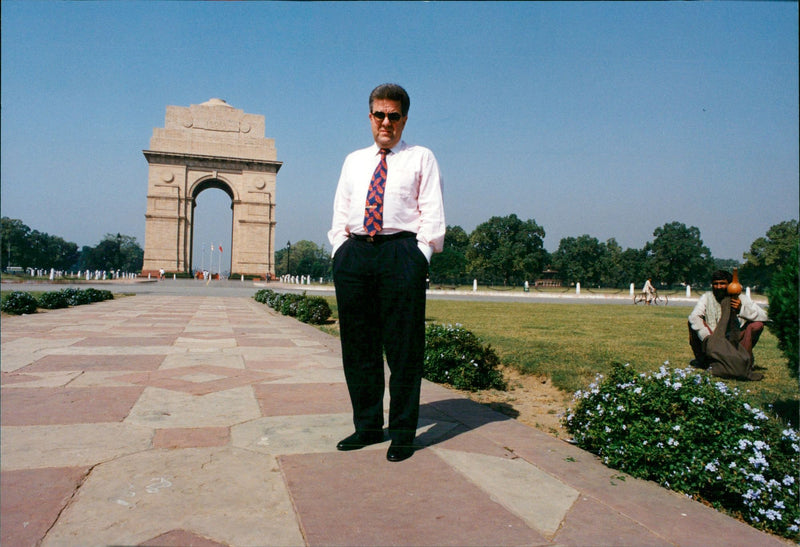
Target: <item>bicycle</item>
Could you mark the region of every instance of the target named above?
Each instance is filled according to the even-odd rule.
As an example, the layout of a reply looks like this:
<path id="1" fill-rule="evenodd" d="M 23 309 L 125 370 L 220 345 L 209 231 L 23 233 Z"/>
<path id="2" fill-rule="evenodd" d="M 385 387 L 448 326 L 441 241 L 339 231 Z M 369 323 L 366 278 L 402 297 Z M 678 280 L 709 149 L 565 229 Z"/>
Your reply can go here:
<path id="1" fill-rule="evenodd" d="M 649 304 L 647 298 L 647 293 L 642 292 L 635 295 L 634 298 L 634 305 L 641 304 L 661 305 L 666 306 L 668 303 L 668 297 L 665 295 L 660 295 L 657 291 L 651 296 Z"/>

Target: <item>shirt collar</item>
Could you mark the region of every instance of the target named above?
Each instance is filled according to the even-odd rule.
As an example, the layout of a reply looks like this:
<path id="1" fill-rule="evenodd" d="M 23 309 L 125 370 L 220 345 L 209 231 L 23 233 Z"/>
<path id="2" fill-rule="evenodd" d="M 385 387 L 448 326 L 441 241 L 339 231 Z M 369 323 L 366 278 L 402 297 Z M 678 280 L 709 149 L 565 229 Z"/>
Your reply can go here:
<path id="1" fill-rule="evenodd" d="M 402 139 L 396 146 L 390 149 L 390 153 L 396 153 L 408 147 L 408 146 Z M 375 143 L 373 143 L 372 148 L 375 155 L 379 154 L 381 148 Z"/>

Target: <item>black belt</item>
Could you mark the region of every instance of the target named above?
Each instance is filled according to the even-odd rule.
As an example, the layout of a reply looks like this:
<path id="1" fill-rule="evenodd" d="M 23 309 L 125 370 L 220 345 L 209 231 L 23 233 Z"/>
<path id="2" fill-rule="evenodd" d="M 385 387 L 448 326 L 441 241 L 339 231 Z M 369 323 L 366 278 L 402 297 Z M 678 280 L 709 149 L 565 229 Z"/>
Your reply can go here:
<path id="1" fill-rule="evenodd" d="M 401 232 L 384 235 L 377 234 L 373 236 L 349 233 L 347 237 L 360 241 L 364 241 L 370 243 L 378 244 L 393 240 L 411 238 L 416 238 L 416 234 L 412 232 L 403 231 Z"/>

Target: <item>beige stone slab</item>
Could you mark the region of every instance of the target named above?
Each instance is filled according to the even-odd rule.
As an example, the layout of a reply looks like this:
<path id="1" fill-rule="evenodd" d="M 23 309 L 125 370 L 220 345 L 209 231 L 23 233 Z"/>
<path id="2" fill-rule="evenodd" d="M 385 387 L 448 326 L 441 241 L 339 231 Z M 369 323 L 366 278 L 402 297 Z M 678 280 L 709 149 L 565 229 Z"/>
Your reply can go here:
<path id="1" fill-rule="evenodd" d="M 310 415 L 300 416 L 280 416 L 263 418 L 251 421 L 235 426 L 231 429 L 231 445 L 260 453 L 273 455 L 335 452 L 338 441 L 353 433 L 352 414 L 343 414 Z M 373 445 L 364 449 L 367 450 L 379 448 L 386 449 L 386 445 Z"/>
<path id="2" fill-rule="evenodd" d="M 2 344 L 2 358 L 0 361 L 0 369 L 4 372 L 12 372 L 32 363 L 42 356 L 45 350 L 49 349 L 66 347 L 83 339 L 78 337 L 70 338 L 56 338 L 22 337 Z"/>
<path id="3" fill-rule="evenodd" d="M 124 457 L 94 468 L 74 498 L 45 538 L 42 545 L 135 545 L 174 530 L 182 530 L 229 545 L 305 545 L 278 465 L 271 456 L 234 448 L 224 447 L 149 451 Z"/>
<path id="4" fill-rule="evenodd" d="M 270 383 L 298 384 L 299 383 L 340 383 L 345 382 L 344 374 L 342 370 L 311 368 L 305 368 L 301 369 L 274 369 L 287 377 L 275 381 Z M 270 369 L 261 369 L 265 371 Z"/>
<path id="5" fill-rule="evenodd" d="M 83 371 L 76 376 L 69 384 L 70 387 L 119 387 L 136 385 L 130 382 L 118 378 L 131 375 L 131 371 Z"/>
<path id="6" fill-rule="evenodd" d="M 240 355 L 246 360 L 277 359 L 291 358 L 300 360 L 312 356 L 316 356 L 320 350 L 312 347 L 301 348 L 295 347 L 266 347 L 243 346 L 235 348 L 227 348 L 223 349 L 223 353 Z"/>
<path id="7" fill-rule="evenodd" d="M 64 347 L 42 350 L 41 355 L 161 355 L 182 354 L 187 352 L 187 348 L 168 346 L 150 346 L 142 345 L 140 346 L 100 346 Z"/>
<path id="8" fill-rule="evenodd" d="M 0 445 L 0 464 L 3 470 L 25 469 L 55 467 L 72 467 L 89 466 L 150 448 L 153 432 L 153 428 L 121 423 L 95 423 L 45 426 L 3 426 L 2 431 L 2 441 Z"/>
<path id="9" fill-rule="evenodd" d="M 262 414 L 251 387 L 246 386 L 199 396 L 172 390 L 147 387 L 125 420 L 126 423 L 158 428 L 209 427 L 226 427 L 259 418 Z"/>
<path id="10" fill-rule="evenodd" d="M 223 348 L 229 348 L 236 347 L 238 342 L 233 338 L 219 338 L 215 339 L 195 338 L 185 336 L 181 336 L 175 341 L 174 346 L 179 347 L 184 347 L 189 348 L 190 351 L 217 350 Z"/>
<path id="11" fill-rule="evenodd" d="M 245 369 L 244 359 L 240 355 L 232 354 L 224 354 L 220 352 L 206 352 L 204 353 L 192 352 L 178 354 L 168 355 L 159 368 L 163 370 L 201 365 L 207 365 L 237 369 Z"/>
<path id="12" fill-rule="evenodd" d="M 527 524 L 547 537 L 553 537 L 575 501 L 579 498 L 579 492 L 531 464 L 520 458 L 510 459 L 487 455 L 432 448 L 440 457 L 491 496 L 491 498 L 524 520 Z"/>
<path id="13" fill-rule="evenodd" d="M 3 388 L 25 388 L 48 387 L 59 387 L 68 385 L 74 380 L 81 375 L 81 371 L 57 371 L 53 372 L 22 373 L 14 375 L 14 382 L 9 384 L 4 381 Z"/>

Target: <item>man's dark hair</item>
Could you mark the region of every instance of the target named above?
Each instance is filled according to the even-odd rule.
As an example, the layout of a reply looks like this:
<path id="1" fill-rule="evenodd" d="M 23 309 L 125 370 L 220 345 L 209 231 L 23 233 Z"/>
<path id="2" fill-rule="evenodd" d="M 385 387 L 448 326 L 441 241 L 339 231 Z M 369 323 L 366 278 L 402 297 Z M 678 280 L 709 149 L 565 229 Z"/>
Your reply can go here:
<path id="1" fill-rule="evenodd" d="M 715 281 L 726 280 L 729 284 L 732 280 L 732 274 L 724 270 L 718 270 L 712 273 L 712 283 Z"/>
<path id="2" fill-rule="evenodd" d="M 374 100 L 386 100 L 399 101 L 401 104 L 401 113 L 403 116 L 407 116 L 410 106 L 410 99 L 408 93 L 400 85 L 389 83 L 378 85 L 372 92 L 369 97 L 369 108 L 371 113 Z"/>

